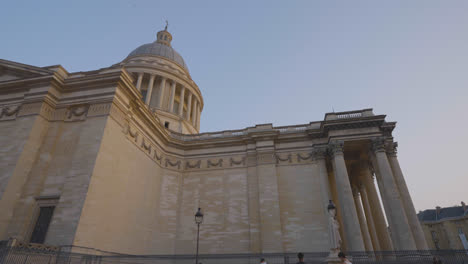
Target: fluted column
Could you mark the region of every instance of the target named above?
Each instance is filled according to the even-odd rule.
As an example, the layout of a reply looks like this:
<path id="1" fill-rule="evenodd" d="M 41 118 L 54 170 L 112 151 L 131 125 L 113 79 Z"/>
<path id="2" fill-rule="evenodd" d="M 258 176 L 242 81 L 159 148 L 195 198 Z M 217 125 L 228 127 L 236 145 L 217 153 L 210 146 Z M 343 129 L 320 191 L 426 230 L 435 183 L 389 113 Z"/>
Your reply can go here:
<path id="1" fill-rule="evenodd" d="M 321 191 L 322 205 L 323 203 L 324 212 L 325 216 L 328 216 L 328 209 L 329 200 L 332 200 L 330 188 L 329 183 L 328 174 L 326 164 L 326 157 L 327 151 L 326 147 L 314 147 L 313 155 L 316 164 L 317 172 L 319 176 Z"/>
<path id="2" fill-rule="evenodd" d="M 184 99 L 185 95 L 185 87 L 182 86 L 181 89 L 180 99 L 178 113 L 182 118 L 183 116 L 183 108 L 185 97 Z"/>
<path id="3" fill-rule="evenodd" d="M 166 78 L 164 77 L 162 77 L 160 85 L 159 94 L 159 98 L 158 107 L 162 109 L 163 107 L 163 102 L 165 91 L 166 82 Z"/>
<path id="4" fill-rule="evenodd" d="M 141 85 L 143 78 L 143 72 L 139 72 L 138 75 L 137 83 L 136 87 L 139 92 L 141 89 Z"/>
<path id="5" fill-rule="evenodd" d="M 366 221 L 360 199 L 359 195 L 359 191 L 357 187 L 353 185 L 353 195 L 354 201 L 357 211 L 358 218 L 363 238 L 366 251 L 374 251 L 374 250 L 371 239 L 368 226 Z"/>
<path id="6" fill-rule="evenodd" d="M 201 109 L 200 105 L 198 105 L 197 110 L 197 119 L 196 126 L 199 131 L 200 128 L 200 121 L 201 113 Z"/>
<path id="7" fill-rule="evenodd" d="M 148 85 L 146 97 L 145 103 L 148 105 L 149 105 L 153 89 L 154 83 L 155 75 L 152 74 L 150 77 L 150 79 Z"/>
<path id="8" fill-rule="evenodd" d="M 373 141 L 373 150 L 375 157 L 375 162 L 374 166 L 378 166 L 378 170 L 379 172 L 377 180 L 381 182 L 383 188 L 379 188 L 383 194 L 382 197 L 386 201 L 384 205 L 388 206 L 387 217 L 390 218 L 390 225 L 392 233 L 392 238 L 395 239 L 396 250 L 416 250 L 416 246 L 404 209 L 392 172 L 385 150 L 384 140 L 379 138 L 379 139 Z"/>
<path id="9" fill-rule="evenodd" d="M 192 125 L 195 126 L 196 122 L 196 113 L 198 101 L 195 99 L 197 98 L 195 98 L 192 111 Z"/>
<path id="10" fill-rule="evenodd" d="M 176 89 L 176 83 L 173 79 L 171 85 L 171 92 L 169 108 L 169 112 L 173 113 L 174 112 L 173 107 L 174 109 L 174 104 Z"/>
<path id="11" fill-rule="evenodd" d="M 415 208 L 413 203 L 400 166 L 397 157 L 397 152 L 396 154 L 398 144 L 395 141 L 390 147 L 387 154 L 394 177 L 404 208 L 407 219 L 409 224 L 418 250 L 428 250 L 428 246 L 421 226 L 416 213 Z"/>
<path id="12" fill-rule="evenodd" d="M 381 249 L 377 233 L 375 226 L 374 220 L 368 198 L 367 192 L 365 186 L 361 183 L 358 188 L 361 195 L 361 198 L 364 211 L 367 224 L 367 225 L 369 229 L 369 234 L 372 242 L 373 248 L 375 251 L 379 251 L 383 250 Z"/>
<path id="13" fill-rule="evenodd" d="M 344 142 L 340 141 L 330 143 L 330 148 L 333 158 L 333 165 L 337 191 L 341 213 L 341 216 L 343 220 L 344 230 L 344 235 L 346 240 L 346 244 L 349 245 L 348 251 L 364 251 L 365 249 L 364 243 L 361 232 L 359 222 L 355 205 L 354 205 L 352 192 L 343 153 Z"/>
<path id="14" fill-rule="evenodd" d="M 369 202 L 370 210 L 373 221 L 375 225 L 376 232 L 378 237 L 380 247 L 382 251 L 389 251 L 393 250 L 393 248 L 389 233 L 388 232 L 384 215 L 379 199 L 372 175 L 369 167 L 367 166 L 363 168 L 361 176 L 362 181 L 365 188 L 365 192 L 367 196 L 365 200 Z"/>
<path id="15" fill-rule="evenodd" d="M 189 121 L 190 121 L 191 112 L 192 102 L 192 93 L 189 92 L 188 97 L 187 111 L 186 120 Z"/>

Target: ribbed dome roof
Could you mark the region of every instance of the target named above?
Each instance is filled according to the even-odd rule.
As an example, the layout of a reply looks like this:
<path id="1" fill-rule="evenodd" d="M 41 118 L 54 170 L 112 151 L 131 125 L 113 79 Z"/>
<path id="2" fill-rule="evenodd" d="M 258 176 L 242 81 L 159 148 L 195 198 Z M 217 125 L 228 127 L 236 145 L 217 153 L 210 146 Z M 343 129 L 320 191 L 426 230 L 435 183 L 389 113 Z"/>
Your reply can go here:
<path id="1" fill-rule="evenodd" d="M 163 57 L 173 61 L 183 67 L 188 71 L 189 71 L 187 66 L 182 56 L 171 47 L 161 43 L 155 42 L 151 43 L 145 44 L 137 48 L 128 55 L 128 57 L 130 57 L 138 55 L 154 55 Z"/>

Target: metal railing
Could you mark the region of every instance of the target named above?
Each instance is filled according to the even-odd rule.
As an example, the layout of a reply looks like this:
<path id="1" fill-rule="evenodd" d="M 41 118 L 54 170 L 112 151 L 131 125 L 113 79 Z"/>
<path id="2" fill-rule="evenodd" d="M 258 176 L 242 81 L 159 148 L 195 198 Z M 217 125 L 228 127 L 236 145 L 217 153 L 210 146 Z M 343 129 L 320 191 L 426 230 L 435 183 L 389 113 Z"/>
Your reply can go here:
<path id="1" fill-rule="evenodd" d="M 59 249 L 54 251 L 37 248 L 10 246 L 6 241 L 0 241 L 0 264 L 125 264 L 193 264 L 195 260 L 195 255 L 126 255 L 92 249 L 77 247 L 58 247 Z M 434 263 L 434 258 L 436 258 L 444 264 L 468 264 L 468 251 L 464 250 L 440 250 L 436 251 L 396 251 L 374 252 L 347 252 L 348 258 L 355 264 L 384 264 L 409 263 L 407 264 L 425 263 L 429 264 Z M 266 253 L 264 254 L 203 254 L 199 255 L 199 263 L 206 264 L 258 264 L 261 258 L 265 258 L 268 264 L 293 264 L 297 262 L 296 253 Z M 328 252 L 304 252 L 306 264 L 324 263 L 328 256 Z"/>

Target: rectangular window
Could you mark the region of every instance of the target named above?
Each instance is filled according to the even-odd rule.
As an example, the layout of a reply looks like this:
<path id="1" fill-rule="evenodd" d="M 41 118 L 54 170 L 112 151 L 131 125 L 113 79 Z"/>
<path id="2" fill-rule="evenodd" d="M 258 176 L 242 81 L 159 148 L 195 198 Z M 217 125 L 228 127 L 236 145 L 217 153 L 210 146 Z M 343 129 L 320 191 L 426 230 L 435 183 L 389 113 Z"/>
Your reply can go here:
<path id="1" fill-rule="evenodd" d="M 38 217 L 31 236 L 30 243 L 44 243 L 49 225 L 51 221 L 55 206 L 43 206 L 45 207 L 40 207 L 39 215 Z"/>

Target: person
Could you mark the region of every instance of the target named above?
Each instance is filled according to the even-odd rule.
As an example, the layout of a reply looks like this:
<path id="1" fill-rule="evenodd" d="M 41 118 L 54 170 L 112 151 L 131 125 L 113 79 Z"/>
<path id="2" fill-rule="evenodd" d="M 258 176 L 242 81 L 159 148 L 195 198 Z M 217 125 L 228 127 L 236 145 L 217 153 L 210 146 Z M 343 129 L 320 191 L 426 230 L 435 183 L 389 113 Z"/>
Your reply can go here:
<path id="1" fill-rule="evenodd" d="M 299 261 L 295 264 L 305 264 L 304 259 L 304 255 L 303 253 L 298 253 L 297 255 Z"/>
<path id="2" fill-rule="evenodd" d="M 263 258 L 262 258 L 260 262 L 260 264 L 267 264 L 266 260 Z"/>
<path id="3" fill-rule="evenodd" d="M 434 256 L 433 259 L 433 264 L 442 264 L 442 262 L 438 257 Z"/>
<path id="4" fill-rule="evenodd" d="M 343 264 L 352 264 L 352 262 L 347 259 L 345 254 L 343 252 L 339 252 L 338 256 Z"/>

